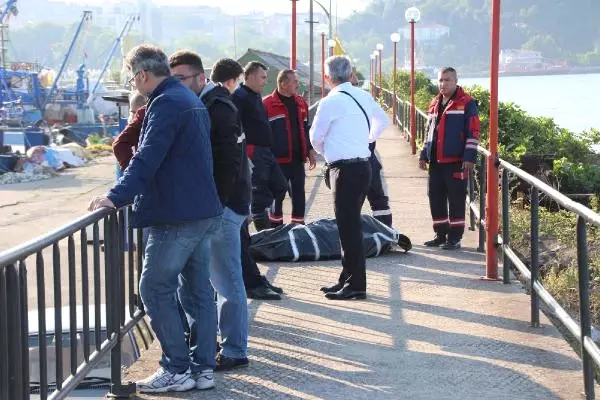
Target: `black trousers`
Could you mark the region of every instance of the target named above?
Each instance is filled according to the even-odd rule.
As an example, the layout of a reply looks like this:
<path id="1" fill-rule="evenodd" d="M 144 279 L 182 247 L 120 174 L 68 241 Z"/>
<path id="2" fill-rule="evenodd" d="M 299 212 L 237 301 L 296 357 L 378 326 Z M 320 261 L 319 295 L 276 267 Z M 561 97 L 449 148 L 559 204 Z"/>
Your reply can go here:
<path id="1" fill-rule="evenodd" d="M 252 289 L 262 284 L 262 276 L 255 261 L 249 253 L 250 239 L 248 220 L 245 220 L 240 231 L 241 239 L 241 256 L 242 268 L 244 284 L 247 289 Z"/>
<path id="2" fill-rule="evenodd" d="M 330 168 L 331 189 L 333 194 L 334 210 L 339 233 L 342 253 L 342 263 L 343 269 L 339 278 L 339 283 L 348 283 L 352 289 L 366 291 L 366 262 L 363 245 L 361 221 L 361 210 L 370 186 L 371 176 L 371 164 L 367 162 L 356 162 L 358 163 L 344 164 Z"/>
<path id="3" fill-rule="evenodd" d="M 289 192 L 292 202 L 292 214 L 291 223 L 304 223 L 306 197 L 305 199 L 305 173 L 304 162 L 300 161 L 291 161 L 293 162 L 279 165 L 286 180 L 289 184 Z M 283 202 L 285 194 L 281 197 L 276 197 L 273 206 L 271 213 L 270 218 L 272 224 L 283 224 Z"/>
<path id="4" fill-rule="evenodd" d="M 382 166 L 377 157 L 374 151 L 371 151 L 371 155 L 369 161 L 371 165 L 372 175 L 370 187 L 367 196 L 374 218 L 386 225 L 390 227 L 392 226 L 392 213 L 389 204 L 389 199 L 384 190 L 381 176 Z"/>
<path id="5" fill-rule="evenodd" d="M 467 189 L 467 173 L 463 172 L 461 163 L 442 164 L 436 163 L 429 167 L 428 193 L 431 213 L 433 221 L 433 228 L 437 235 L 443 236 L 447 236 L 448 240 L 461 240 L 464 233 L 466 202 L 465 198 Z"/>
<path id="6" fill-rule="evenodd" d="M 270 148 L 256 146 L 254 150 L 252 161 L 253 165 L 252 176 L 252 198 L 251 211 L 257 230 L 261 230 L 269 227 L 268 212 L 273 203 L 274 199 L 279 198 L 283 199 L 288 189 L 288 184 Z"/>

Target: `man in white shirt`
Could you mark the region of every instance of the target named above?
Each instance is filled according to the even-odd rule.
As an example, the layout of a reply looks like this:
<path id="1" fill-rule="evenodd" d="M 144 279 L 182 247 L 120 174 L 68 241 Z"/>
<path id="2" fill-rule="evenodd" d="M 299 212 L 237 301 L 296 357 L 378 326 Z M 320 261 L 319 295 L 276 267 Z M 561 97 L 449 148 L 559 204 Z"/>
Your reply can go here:
<path id="1" fill-rule="evenodd" d="M 329 300 L 366 299 L 366 263 L 362 241 L 361 210 L 370 186 L 371 172 L 369 143 L 374 142 L 389 124 L 388 116 L 367 92 L 351 86 L 352 68 L 349 58 L 342 56 L 332 56 L 325 61 L 325 80 L 332 88 L 328 96 L 320 101 L 310 132 L 310 140 L 315 151 L 323 155 L 329 166 L 330 182 L 334 200 L 334 210 L 339 232 L 342 251 L 342 270 L 337 284 L 321 288 Z"/>

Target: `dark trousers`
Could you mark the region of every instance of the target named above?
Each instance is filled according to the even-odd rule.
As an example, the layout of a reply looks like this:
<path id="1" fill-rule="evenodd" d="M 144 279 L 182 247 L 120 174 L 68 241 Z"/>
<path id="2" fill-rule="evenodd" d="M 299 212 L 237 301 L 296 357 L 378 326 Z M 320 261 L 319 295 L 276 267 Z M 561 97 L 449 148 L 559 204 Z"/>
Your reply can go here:
<path id="1" fill-rule="evenodd" d="M 292 202 L 292 223 L 304 223 L 306 197 L 305 199 L 305 173 L 304 162 L 300 161 L 292 161 L 294 162 L 279 165 L 284 176 L 289 185 L 289 192 Z M 272 224 L 283 224 L 283 201 L 285 196 L 285 192 L 283 197 L 276 197 L 273 206 L 270 218 Z"/>
<path id="2" fill-rule="evenodd" d="M 392 226 L 392 213 L 389 204 L 389 199 L 384 190 L 381 176 L 382 166 L 373 150 L 369 159 L 369 163 L 371 164 L 372 175 L 370 187 L 367 196 L 374 218 L 386 225 L 390 227 Z"/>
<path id="3" fill-rule="evenodd" d="M 257 230 L 261 230 L 270 227 L 268 216 L 268 211 L 272 206 L 274 199 L 279 198 L 283 199 L 288 189 L 288 184 L 270 148 L 256 146 L 254 150 L 252 161 L 253 165 L 252 176 L 252 196 L 251 213 Z"/>
<path id="4" fill-rule="evenodd" d="M 466 201 L 465 199 L 467 187 L 467 173 L 463 172 L 461 163 L 442 164 L 436 163 L 429 167 L 428 193 L 431 213 L 433 221 L 433 228 L 437 235 L 445 237 L 449 240 L 460 240 L 464 234 Z"/>
<path id="5" fill-rule="evenodd" d="M 364 252 L 361 222 L 361 210 L 370 186 L 371 176 L 371 166 L 369 162 L 358 162 L 332 167 L 330 171 L 331 189 L 333 194 L 334 210 L 339 233 L 342 253 L 342 263 L 343 269 L 339 278 L 339 283 L 348 283 L 352 289 L 366 291 L 366 261 Z"/>
<path id="6" fill-rule="evenodd" d="M 252 289 L 262 284 L 262 276 L 255 261 L 249 253 L 250 239 L 248 221 L 246 220 L 242 225 L 240 233 L 241 237 L 241 256 L 242 268 L 244 284 L 247 289 Z"/>

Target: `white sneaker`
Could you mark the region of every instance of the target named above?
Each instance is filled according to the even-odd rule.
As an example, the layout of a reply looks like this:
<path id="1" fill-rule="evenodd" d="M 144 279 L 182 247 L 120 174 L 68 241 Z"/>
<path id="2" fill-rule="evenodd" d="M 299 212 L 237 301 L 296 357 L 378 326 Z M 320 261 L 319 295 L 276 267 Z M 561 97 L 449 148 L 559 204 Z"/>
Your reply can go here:
<path id="1" fill-rule="evenodd" d="M 195 380 L 195 388 L 202 390 L 211 389 L 215 387 L 213 376 L 213 370 L 207 369 L 197 373 L 192 374 L 192 379 Z"/>
<path id="2" fill-rule="evenodd" d="M 181 374 L 175 374 L 168 371 L 161 367 L 154 374 L 147 378 L 136 383 L 137 390 L 142 393 L 162 393 L 171 391 L 180 392 L 191 390 L 196 386 L 196 382 L 191 377 L 189 370 Z"/>

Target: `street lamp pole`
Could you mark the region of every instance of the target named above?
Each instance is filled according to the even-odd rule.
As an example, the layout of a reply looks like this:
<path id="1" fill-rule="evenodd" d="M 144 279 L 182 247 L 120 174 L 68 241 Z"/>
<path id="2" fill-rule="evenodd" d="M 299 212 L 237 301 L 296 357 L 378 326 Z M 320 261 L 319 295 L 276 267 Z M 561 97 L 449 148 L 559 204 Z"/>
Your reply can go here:
<path id="1" fill-rule="evenodd" d="M 375 56 L 372 54 L 370 54 L 370 69 L 369 84 L 371 95 L 374 96 L 374 68 Z"/>
<path id="2" fill-rule="evenodd" d="M 373 68 L 373 74 L 374 78 L 373 81 L 373 85 L 374 97 L 378 98 L 379 94 L 379 89 L 377 85 L 377 78 L 378 62 L 379 52 L 375 49 L 372 54 L 374 63 Z"/>
<path id="3" fill-rule="evenodd" d="M 397 123 L 396 112 L 397 108 L 396 85 L 397 63 L 397 44 L 400 40 L 400 36 L 398 32 L 395 32 L 391 34 L 390 38 L 393 43 L 393 62 L 392 85 L 393 89 L 392 106 L 393 124 L 395 125 Z"/>
<path id="4" fill-rule="evenodd" d="M 322 32 L 321 35 L 321 98 L 325 98 L 325 83 L 324 73 L 325 51 L 325 32 Z"/>
<path id="5" fill-rule="evenodd" d="M 500 0 L 494 0 L 492 7 L 491 61 L 490 72 L 490 104 L 489 127 L 489 150 L 490 154 L 487 159 L 487 177 L 486 212 L 485 216 L 486 226 L 486 279 L 494 280 L 498 279 L 498 264 L 496 247 L 498 230 L 498 166 L 497 162 L 498 158 L 498 91 L 499 57 L 500 19 Z"/>
<path id="6" fill-rule="evenodd" d="M 329 37 L 331 38 L 333 34 L 332 24 L 331 13 L 331 0 L 329 2 L 329 11 L 317 0 L 311 0 L 315 3 L 319 6 L 320 6 L 323 11 L 327 17 L 328 18 L 329 26 Z"/>
<path id="7" fill-rule="evenodd" d="M 378 67 L 379 71 L 379 88 L 382 89 L 382 53 L 383 47 L 384 47 L 382 43 L 378 43 L 376 46 L 377 52 L 378 50 L 379 63 Z"/>
<path id="8" fill-rule="evenodd" d="M 295 70 L 296 68 L 296 17 L 297 19 L 296 12 L 296 2 L 299 0 L 291 0 L 292 4 L 291 38 L 291 50 L 290 69 Z"/>
<path id="9" fill-rule="evenodd" d="M 409 7 L 405 13 L 405 18 L 410 25 L 411 37 L 411 121 L 410 125 L 411 139 L 411 145 L 412 155 L 416 154 L 416 116 L 415 93 L 415 23 L 419 21 L 420 17 L 420 11 L 415 7 Z"/>

